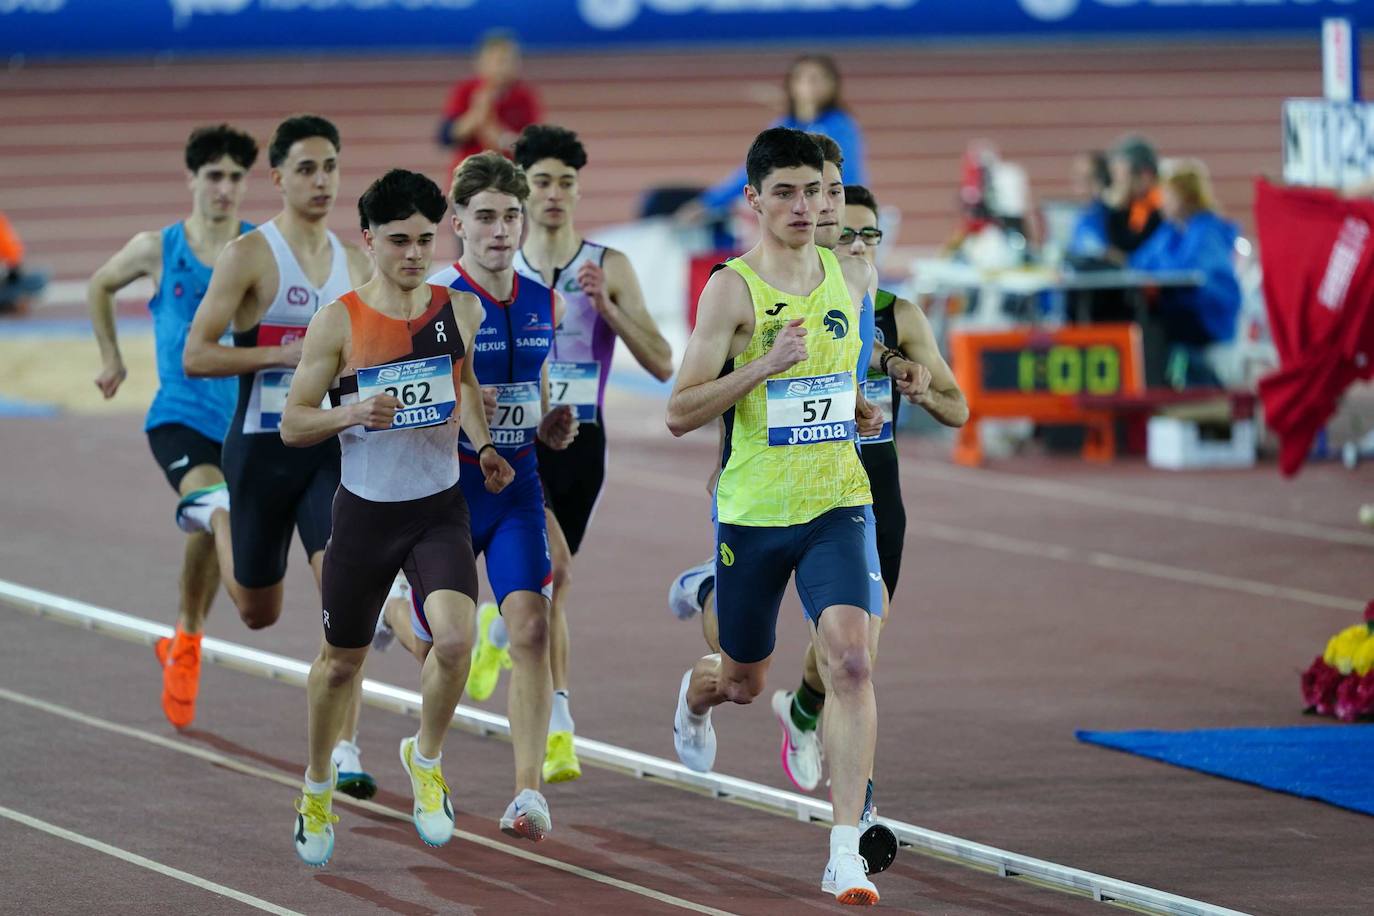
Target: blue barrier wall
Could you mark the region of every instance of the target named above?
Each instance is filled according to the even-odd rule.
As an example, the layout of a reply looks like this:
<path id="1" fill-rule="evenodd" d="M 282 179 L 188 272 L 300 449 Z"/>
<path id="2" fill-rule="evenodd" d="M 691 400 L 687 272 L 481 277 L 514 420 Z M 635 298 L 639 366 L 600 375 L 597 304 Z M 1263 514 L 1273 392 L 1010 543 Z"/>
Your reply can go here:
<path id="1" fill-rule="evenodd" d="M 486 29 L 507 28 L 516 31 L 526 46 L 535 49 L 750 43 L 765 41 L 918 40 L 1005 37 L 1033 38 L 1286 32 L 1316 36 L 1321 17 L 1341 14 L 1366 27 L 1374 26 L 1374 0 L 0 0 L 0 58 L 18 54 L 49 56 L 308 49 L 396 49 L 416 46 L 469 48 Z"/>

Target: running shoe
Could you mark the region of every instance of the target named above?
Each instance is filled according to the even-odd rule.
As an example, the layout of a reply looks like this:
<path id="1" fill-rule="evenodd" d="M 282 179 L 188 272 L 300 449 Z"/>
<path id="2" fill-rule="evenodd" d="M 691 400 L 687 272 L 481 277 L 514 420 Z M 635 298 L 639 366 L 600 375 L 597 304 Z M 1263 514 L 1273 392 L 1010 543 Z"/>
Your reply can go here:
<path id="1" fill-rule="evenodd" d="M 177 506 L 175 518 L 177 526 L 185 533 L 211 532 L 211 518 L 215 509 L 229 507 L 227 483 L 221 482 L 211 486 L 194 490 L 180 499 Z"/>
<path id="2" fill-rule="evenodd" d="M 316 795 L 303 788 L 302 796 L 296 800 L 295 807 L 297 814 L 294 839 L 296 852 L 303 862 L 312 867 L 320 867 L 328 863 L 334 849 L 334 833 L 333 826 L 340 818 L 332 813 L 332 788 Z"/>
<path id="3" fill-rule="evenodd" d="M 867 874 L 872 875 L 885 871 L 894 862 L 899 846 L 898 839 L 890 828 L 876 820 L 876 805 L 866 805 L 860 820 L 859 828 L 863 831 L 860 838 L 859 853 L 865 862 Z"/>
<path id="4" fill-rule="evenodd" d="M 178 629 L 176 636 L 171 638 L 163 637 L 155 643 L 155 653 L 162 667 L 163 686 L 161 703 L 164 713 L 170 724 L 179 729 L 187 728 L 193 722 L 201 664 L 201 636 L 186 634 Z"/>
<path id="5" fill-rule="evenodd" d="M 365 800 L 373 797 L 378 789 L 375 779 L 363 769 L 360 760 L 360 749 L 354 742 L 340 740 L 332 751 L 331 759 L 337 771 L 336 788 L 349 796 Z"/>
<path id="6" fill-rule="evenodd" d="M 794 692 L 778 690 L 773 693 L 771 702 L 772 708 L 783 730 L 783 737 L 780 756 L 783 770 L 793 785 L 803 792 L 813 792 L 821 782 L 823 754 L 817 730 L 804 731 L 796 725 L 791 716 L 791 710 L 794 700 Z"/>
<path id="7" fill-rule="evenodd" d="M 545 838 L 551 830 L 551 819 L 546 800 L 540 792 L 532 789 L 525 789 L 520 792 L 508 806 L 500 821 L 500 830 L 510 836 L 538 842 Z"/>
<path id="8" fill-rule="evenodd" d="M 682 678 L 674 721 L 674 744 L 680 761 L 690 769 L 699 772 L 708 772 L 712 769 L 717 749 L 716 735 L 710 717 L 710 709 L 700 720 L 691 715 L 687 703 L 686 696 L 692 672 L 689 668 Z"/>
<path id="9" fill-rule="evenodd" d="M 421 840 L 431 847 L 440 847 L 450 840 L 454 832 L 455 818 L 450 799 L 449 789 L 438 766 L 425 768 L 414 765 L 412 761 L 415 750 L 416 737 L 409 737 L 402 740 L 399 747 L 400 759 L 410 778 L 414 797 L 413 821 Z"/>
<path id="10" fill-rule="evenodd" d="M 558 731 L 549 733 L 546 746 L 546 755 L 542 770 L 544 783 L 559 783 L 578 779 L 581 774 L 580 765 L 574 747 L 574 737 L 572 731 Z"/>
<path id="11" fill-rule="evenodd" d="M 833 853 L 825 870 L 821 885 L 822 891 L 833 895 L 842 905 L 876 906 L 880 898 L 875 885 L 867 878 L 865 861 L 858 853 L 842 848 Z"/>
<path id="12" fill-rule="evenodd" d="M 490 641 L 489 632 L 490 626 L 500 613 L 498 607 L 492 603 L 485 603 L 479 608 L 478 621 L 478 640 L 474 650 L 466 688 L 468 695 L 475 701 L 485 701 L 492 695 L 499 681 L 501 668 L 511 668 L 509 648 L 498 648 Z"/>
<path id="13" fill-rule="evenodd" d="M 698 599 L 699 592 L 704 579 L 715 575 L 715 560 L 712 558 L 703 563 L 686 570 L 677 577 L 670 588 L 668 600 L 670 610 L 680 620 L 688 620 L 702 612 L 702 606 Z"/>

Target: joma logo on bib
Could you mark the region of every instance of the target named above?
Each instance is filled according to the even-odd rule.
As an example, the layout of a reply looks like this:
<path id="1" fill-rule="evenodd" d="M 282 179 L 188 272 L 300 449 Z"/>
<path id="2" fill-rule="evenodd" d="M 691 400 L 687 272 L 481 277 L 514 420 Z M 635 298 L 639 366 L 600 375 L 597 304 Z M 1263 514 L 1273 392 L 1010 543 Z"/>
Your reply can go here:
<path id="1" fill-rule="evenodd" d="M 837 423 L 798 427 L 791 429 L 788 445 L 807 444 L 830 441 L 845 440 L 850 437 L 849 425 L 843 422 Z"/>
<path id="2" fill-rule="evenodd" d="M 404 409 L 397 412 L 393 420 L 393 426 L 400 427 L 405 427 L 438 423 L 445 418 L 436 407 L 430 406 L 425 408 Z"/>

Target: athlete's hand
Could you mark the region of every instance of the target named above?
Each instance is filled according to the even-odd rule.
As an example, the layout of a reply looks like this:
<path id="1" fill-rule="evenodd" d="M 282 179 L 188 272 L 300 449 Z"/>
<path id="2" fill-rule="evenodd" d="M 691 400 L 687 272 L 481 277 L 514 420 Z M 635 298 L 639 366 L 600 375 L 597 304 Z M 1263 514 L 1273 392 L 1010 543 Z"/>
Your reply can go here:
<path id="1" fill-rule="evenodd" d="M 803 325 L 805 320 L 798 318 L 789 322 L 782 328 L 765 358 L 769 360 L 770 375 L 776 375 L 807 359 L 808 354 L 804 339 L 807 333 Z"/>
<path id="2" fill-rule="evenodd" d="M 397 411 L 402 405 L 400 399 L 388 394 L 379 394 L 352 405 L 355 423 L 371 430 L 380 430 L 389 429 L 392 425 Z"/>
<path id="3" fill-rule="evenodd" d="M 487 423 L 490 424 L 496 413 L 498 396 L 496 387 L 482 387 L 484 413 Z"/>
<path id="4" fill-rule="evenodd" d="M 276 362 L 278 365 L 294 369 L 299 363 L 303 352 L 304 334 L 281 344 L 277 347 L 278 355 Z"/>
<path id="5" fill-rule="evenodd" d="M 111 399 L 115 394 L 127 376 L 127 370 L 121 360 L 105 363 L 99 375 L 95 378 L 94 383 L 106 400 Z"/>
<path id="6" fill-rule="evenodd" d="M 856 401 L 855 417 L 859 435 L 863 437 L 875 436 L 880 433 L 884 424 L 883 415 L 881 409 L 860 394 Z"/>
<path id="7" fill-rule="evenodd" d="M 512 467 L 499 453 L 496 449 L 484 449 L 479 456 L 479 463 L 484 475 L 484 484 L 488 492 L 495 494 L 500 492 L 513 481 L 515 473 Z"/>
<path id="8" fill-rule="evenodd" d="M 913 404 L 920 404 L 928 392 L 931 382 L 931 373 L 925 366 L 900 357 L 894 357 L 888 360 L 888 373 L 899 393 Z"/>
<path id="9" fill-rule="evenodd" d="M 571 405 L 562 405 L 552 409 L 542 418 L 537 431 L 537 437 L 549 447 L 555 450 L 567 449 L 576 436 L 579 424 Z"/>
<path id="10" fill-rule="evenodd" d="M 588 296 L 599 315 L 605 317 L 608 311 L 612 308 L 612 304 L 606 292 L 604 270 L 598 265 L 589 261 L 584 263 L 578 272 L 577 280 L 584 294 Z"/>

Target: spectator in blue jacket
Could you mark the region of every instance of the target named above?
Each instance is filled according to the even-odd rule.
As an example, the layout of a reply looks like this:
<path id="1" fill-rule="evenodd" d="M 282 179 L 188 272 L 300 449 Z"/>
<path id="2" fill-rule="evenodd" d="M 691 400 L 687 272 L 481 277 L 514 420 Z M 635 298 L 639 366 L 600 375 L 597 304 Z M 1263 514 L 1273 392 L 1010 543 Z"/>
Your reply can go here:
<path id="1" fill-rule="evenodd" d="M 1104 194 L 1112 182 L 1107 154 L 1099 149 L 1078 155 L 1074 162 L 1074 178 L 1075 188 L 1086 201 L 1076 220 L 1068 242 L 1065 254 L 1072 258 L 1089 259 L 1102 259 L 1109 248 L 1107 224 L 1109 210 L 1103 199 Z"/>
<path id="2" fill-rule="evenodd" d="M 868 185 L 863 137 L 856 122 L 846 109 L 841 96 L 841 76 L 833 59 L 824 55 L 805 55 L 793 60 L 784 81 L 788 112 L 768 126 L 784 127 L 827 135 L 839 144 L 845 162 L 844 179 L 846 184 Z M 748 180 L 742 165 L 736 172 L 682 207 L 676 215 L 680 221 L 694 223 L 725 210 L 742 195 L 742 189 Z"/>
<path id="3" fill-rule="evenodd" d="M 1145 270 L 1183 270 L 1200 272 L 1204 278 L 1200 286 L 1162 290 L 1157 313 L 1170 349 L 1170 365 L 1186 364 L 1187 384 L 1216 384 L 1215 378 L 1203 363 L 1203 350 L 1212 345 L 1233 340 L 1242 299 L 1233 261 L 1238 226 L 1217 214 L 1205 165 L 1196 160 L 1178 160 L 1166 170 L 1161 201 L 1163 223 L 1130 258 L 1130 267 Z M 1180 373 L 1169 372 L 1176 384 Z"/>

